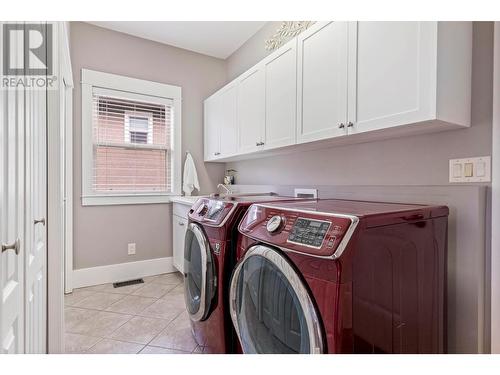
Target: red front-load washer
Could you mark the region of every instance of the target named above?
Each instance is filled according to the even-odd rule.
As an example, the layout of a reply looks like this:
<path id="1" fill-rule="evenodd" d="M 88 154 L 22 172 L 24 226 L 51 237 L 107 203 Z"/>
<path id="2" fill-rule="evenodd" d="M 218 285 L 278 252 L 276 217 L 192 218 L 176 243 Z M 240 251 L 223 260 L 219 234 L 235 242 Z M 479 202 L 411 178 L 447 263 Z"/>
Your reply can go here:
<path id="1" fill-rule="evenodd" d="M 258 202 L 267 202 L 293 200 L 304 200 L 280 196 L 272 194 L 261 194 L 204 198 L 200 198 L 192 207 L 188 215 L 189 221 L 185 239 L 184 261 L 185 295 L 186 308 L 190 317 L 193 334 L 197 342 L 203 349 L 204 353 L 234 353 L 236 341 L 228 312 L 228 294 L 229 278 L 236 261 L 235 250 L 237 235 L 237 227 L 243 215 L 251 204 Z"/>
<path id="2" fill-rule="evenodd" d="M 442 353 L 446 351 L 446 317 L 445 310 L 448 207 L 338 200 L 319 200 L 312 202 L 254 204 L 248 209 L 239 226 L 240 233 L 237 252 L 238 263 L 234 269 L 230 284 L 230 311 L 233 324 L 243 353 Z"/>

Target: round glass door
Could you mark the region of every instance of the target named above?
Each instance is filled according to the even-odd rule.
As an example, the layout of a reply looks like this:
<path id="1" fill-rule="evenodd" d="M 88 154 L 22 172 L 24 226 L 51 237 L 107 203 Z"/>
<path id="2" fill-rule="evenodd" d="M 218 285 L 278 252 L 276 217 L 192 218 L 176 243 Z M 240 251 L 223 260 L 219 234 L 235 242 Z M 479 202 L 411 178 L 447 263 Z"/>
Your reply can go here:
<path id="1" fill-rule="evenodd" d="M 184 283 L 186 308 L 192 320 L 198 321 L 206 319 L 207 315 L 210 310 L 210 304 L 215 292 L 215 273 L 214 266 L 209 244 L 205 235 L 199 225 L 191 223 L 187 229 L 185 238 L 184 261 L 184 271 L 185 281 Z"/>
<path id="2" fill-rule="evenodd" d="M 244 258 L 237 266 L 231 279 L 230 298 L 231 317 L 244 353 L 268 353 L 272 354 L 313 353 L 322 353 L 323 349 L 321 329 L 316 310 L 305 286 L 300 277 L 286 258 L 277 251 L 265 246 L 258 245 L 249 249 Z"/>

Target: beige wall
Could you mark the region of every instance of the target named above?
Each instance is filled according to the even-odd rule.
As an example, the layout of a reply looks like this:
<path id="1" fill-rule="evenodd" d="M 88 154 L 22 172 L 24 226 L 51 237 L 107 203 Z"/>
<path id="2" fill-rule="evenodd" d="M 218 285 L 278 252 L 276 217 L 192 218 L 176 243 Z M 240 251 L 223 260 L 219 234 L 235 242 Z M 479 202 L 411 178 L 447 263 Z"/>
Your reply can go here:
<path id="1" fill-rule="evenodd" d="M 201 193 L 213 192 L 217 183 L 223 180 L 224 165 L 218 164 L 203 163 L 203 100 L 223 85 L 226 79 L 225 62 L 222 60 L 101 28 L 85 23 L 71 22 L 71 55 L 75 86 L 73 103 L 74 108 L 74 268 L 76 269 L 170 256 L 172 252 L 171 219 L 171 205 L 166 204 L 81 207 L 81 101 L 80 70 L 85 68 L 142 79 L 181 86 L 183 98 L 182 109 L 182 155 L 187 149 L 191 152 L 195 160 L 201 187 Z M 135 242 L 137 246 L 137 254 L 132 256 L 127 256 L 127 246 L 128 242 Z"/>
<path id="2" fill-rule="evenodd" d="M 437 185 L 448 184 L 448 162 L 450 158 L 491 155 L 493 38 L 493 23 L 475 22 L 474 27 L 472 94 L 472 128 L 456 130 L 433 134 L 407 137 L 347 146 L 337 146 L 326 149 L 230 163 L 226 166 L 238 171 L 236 178 L 238 184 L 270 184 L 291 185 L 295 184 L 334 185 Z M 271 23 L 266 25 L 250 40 L 227 59 L 228 77 L 233 78 L 240 74 L 257 62 L 268 53 L 264 48 L 264 41 L 276 28 L 276 23 Z"/>
<path id="3" fill-rule="evenodd" d="M 267 23 L 248 40 L 236 51 L 226 59 L 227 67 L 227 77 L 229 82 L 245 71 L 250 68 L 269 54 L 272 51 L 268 51 L 264 48 L 265 44 L 265 41 L 273 35 L 279 27 L 282 21 L 272 21 Z"/>

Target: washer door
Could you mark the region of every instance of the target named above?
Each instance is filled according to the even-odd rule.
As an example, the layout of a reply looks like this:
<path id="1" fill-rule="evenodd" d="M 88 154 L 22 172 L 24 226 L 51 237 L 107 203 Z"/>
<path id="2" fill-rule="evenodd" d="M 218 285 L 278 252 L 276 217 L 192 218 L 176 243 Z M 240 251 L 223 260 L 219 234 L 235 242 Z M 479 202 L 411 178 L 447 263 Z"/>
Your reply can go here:
<path id="1" fill-rule="evenodd" d="M 250 248 L 235 269 L 231 280 L 230 293 L 230 307 L 232 320 L 244 353 L 323 353 L 323 346 L 321 330 L 318 315 L 303 281 L 286 258 L 276 250 L 266 246 L 258 245 Z"/>
<path id="2" fill-rule="evenodd" d="M 184 283 L 186 307 L 191 319 L 195 321 L 200 321 L 206 319 L 209 312 L 212 300 L 215 293 L 216 281 L 215 269 L 210 248 L 209 243 L 201 227 L 198 224 L 190 223 L 187 229 L 185 238 L 184 261 L 185 282 Z"/>

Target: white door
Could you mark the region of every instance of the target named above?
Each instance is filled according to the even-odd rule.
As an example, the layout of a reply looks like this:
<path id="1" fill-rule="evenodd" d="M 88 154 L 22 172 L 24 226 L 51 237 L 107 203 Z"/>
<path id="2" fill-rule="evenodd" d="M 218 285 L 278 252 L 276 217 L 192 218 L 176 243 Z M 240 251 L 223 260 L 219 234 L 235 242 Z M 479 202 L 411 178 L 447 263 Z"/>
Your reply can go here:
<path id="1" fill-rule="evenodd" d="M 265 77 L 263 69 L 257 67 L 240 80 L 238 87 L 238 122 L 239 142 L 238 153 L 244 153 L 256 151 L 262 149 L 264 136 L 263 131 L 265 124 Z"/>
<path id="2" fill-rule="evenodd" d="M 350 66 L 353 72 L 349 87 L 349 121 L 354 124 L 349 129 L 349 133 L 356 133 L 423 121 L 431 119 L 431 113 L 435 113 L 436 94 L 435 89 L 437 29 L 437 22 L 354 22 L 350 28 L 351 40 L 357 45 L 357 49 L 351 49 Z"/>
<path id="3" fill-rule="evenodd" d="M 347 107 L 348 44 L 348 22 L 319 22 L 298 36 L 298 89 L 297 142 L 300 143 L 346 135 Z"/>
<path id="4" fill-rule="evenodd" d="M 296 114 L 297 92 L 297 41 L 295 39 L 290 42 L 268 57 L 263 63 L 265 71 L 265 127 L 264 148 L 268 149 L 290 145 L 295 143 L 296 133 Z"/>
<path id="5" fill-rule="evenodd" d="M 46 353 L 46 231 L 45 227 L 46 205 L 46 91 L 18 88 L 14 90 L 0 90 L 1 111 L 0 144 L 0 234 L 1 249 L 0 262 L 0 349 L 1 353 Z M 18 48 L 18 55 L 13 57 L 22 62 L 23 34 L 18 34 L 16 39 L 10 39 Z"/>
<path id="6" fill-rule="evenodd" d="M 25 338 L 25 353 L 46 353 L 46 303 L 47 297 L 46 288 L 47 284 L 46 271 L 46 214 L 47 210 L 46 197 L 47 192 L 46 139 L 47 122 L 46 117 L 46 90 L 26 91 L 26 158 L 26 184 L 27 188 L 26 201 L 26 239 L 27 243 L 25 255 Z"/>
<path id="7" fill-rule="evenodd" d="M 0 90 L 1 110 L 0 125 L 0 241 L 1 245 L 0 266 L 0 353 L 24 353 L 24 305 L 23 301 L 25 244 L 24 239 L 24 167 L 25 153 L 24 142 L 25 138 L 24 129 L 24 90 Z M 21 38 L 11 39 L 11 43 L 22 46 L 22 34 Z M 22 62 L 22 47 L 19 54 L 11 57 Z M 3 40 L 2 29 L 0 22 L 0 40 Z"/>
<path id="8" fill-rule="evenodd" d="M 217 94 L 205 100 L 204 105 L 204 140 L 205 160 L 211 160 L 215 159 L 220 156 L 219 145 L 219 130 L 220 118 L 219 120 L 220 112 L 218 94 Z"/>
<path id="9" fill-rule="evenodd" d="M 184 259 L 184 246 L 186 230 L 188 222 L 187 219 L 176 215 L 173 215 L 173 261 L 174 267 L 182 273 L 183 273 Z"/>
<path id="10" fill-rule="evenodd" d="M 225 157 L 233 155 L 237 153 L 238 145 L 238 135 L 237 112 L 237 85 L 233 85 L 221 92 L 217 99 L 220 103 L 218 107 L 220 112 L 219 145 L 221 157 Z"/>

